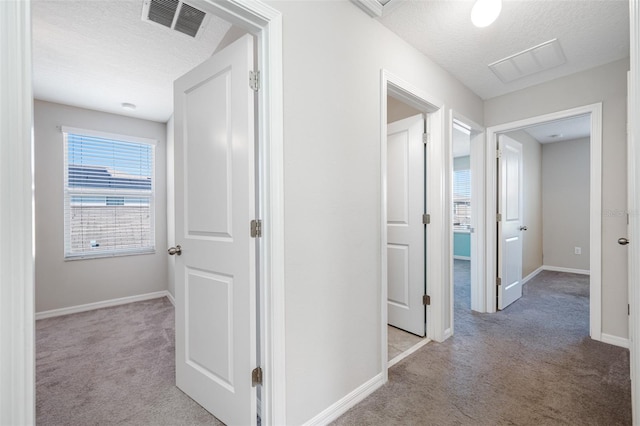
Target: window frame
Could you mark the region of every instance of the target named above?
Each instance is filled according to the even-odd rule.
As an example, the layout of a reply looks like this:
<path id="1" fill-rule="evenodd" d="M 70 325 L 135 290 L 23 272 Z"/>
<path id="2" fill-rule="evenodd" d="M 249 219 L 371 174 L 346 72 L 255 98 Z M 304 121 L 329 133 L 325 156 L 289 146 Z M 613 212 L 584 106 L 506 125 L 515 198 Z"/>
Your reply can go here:
<path id="1" fill-rule="evenodd" d="M 469 207 L 469 215 L 464 217 L 469 217 L 469 223 L 465 225 L 456 225 L 454 219 L 452 222 L 454 232 L 459 233 L 469 233 L 471 226 L 471 173 L 470 168 L 466 169 L 453 170 L 453 179 L 452 185 L 453 189 L 452 194 L 452 219 L 460 215 L 456 215 L 456 204 L 461 204 L 466 203 Z M 469 172 L 465 183 L 468 183 L 468 188 L 469 196 L 465 198 L 461 197 L 456 197 L 456 192 L 455 190 L 457 186 L 456 178 L 456 174 L 461 172 Z"/>
<path id="2" fill-rule="evenodd" d="M 158 143 L 156 139 L 147 138 L 65 126 L 60 126 L 63 142 L 63 214 L 64 218 L 63 235 L 63 255 L 64 261 L 70 261 L 142 255 L 156 254 L 156 150 Z M 96 252 L 84 251 L 80 253 L 71 253 L 70 240 L 70 204 L 72 196 L 77 195 L 87 196 L 122 197 L 122 192 L 107 191 L 98 189 L 94 191 L 71 191 L 68 184 L 69 162 L 68 134 L 113 140 L 119 142 L 142 144 L 150 145 L 152 150 L 151 167 L 151 193 L 142 191 L 136 193 L 132 191 L 125 194 L 125 196 L 139 195 L 149 198 L 150 226 L 150 247 L 131 249 L 120 249 Z"/>

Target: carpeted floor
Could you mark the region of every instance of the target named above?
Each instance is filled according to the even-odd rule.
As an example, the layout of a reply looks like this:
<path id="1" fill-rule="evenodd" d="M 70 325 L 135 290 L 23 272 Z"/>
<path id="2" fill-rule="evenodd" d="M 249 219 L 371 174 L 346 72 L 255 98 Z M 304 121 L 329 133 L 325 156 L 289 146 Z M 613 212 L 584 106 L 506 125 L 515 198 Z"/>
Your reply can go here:
<path id="1" fill-rule="evenodd" d="M 631 425 L 629 362 L 628 350 L 593 341 L 588 336 L 588 276 L 543 272 L 525 286 L 523 298 L 499 314 L 476 314 L 469 311 L 468 262 L 456 261 L 455 335 L 443 343 L 431 342 L 389 370 L 389 383 L 335 421 L 339 425 Z M 173 306 L 165 298 L 36 321 L 36 410 L 38 425 L 221 425 L 218 421 L 174 386 Z"/>
<path id="2" fill-rule="evenodd" d="M 628 350 L 591 340 L 588 336 L 588 276 L 544 271 L 524 286 L 524 297 L 498 314 L 477 314 L 469 311 L 468 274 L 468 261 L 456 261 L 455 336 L 442 343 L 431 342 L 390 369 L 388 383 L 336 421 L 337 425 L 631 425 L 631 410 L 629 368 Z"/>
<path id="3" fill-rule="evenodd" d="M 219 421 L 175 387 L 174 350 L 174 308 L 166 298 L 147 301 L 36 321 L 36 416 L 38 425 L 172 425 L 222 425 Z"/>

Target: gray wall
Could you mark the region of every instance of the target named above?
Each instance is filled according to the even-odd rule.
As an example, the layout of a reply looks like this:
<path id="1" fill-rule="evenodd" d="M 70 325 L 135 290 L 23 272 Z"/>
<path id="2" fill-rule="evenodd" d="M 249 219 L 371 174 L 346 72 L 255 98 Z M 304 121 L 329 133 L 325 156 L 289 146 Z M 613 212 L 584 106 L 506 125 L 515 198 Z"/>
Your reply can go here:
<path id="1" fill-rule="evenodd" d="M 523 144 L 523 163 L 524 211 L 523 216 L 524 224 L 529 230 L 522 232 L 523 244 L 522 277 L 525 277 L 543 265 L 543 227 L 542 204 L 542 148 L 540 143 L 523 130 L 506 133 L 512 138 Z"/>
<path id="2" fill-rule="evenodd" d="M 285 228 L 286 370 L 287 424 L 301 425 L 380 373 L 382 361 L 380 331 L 382 327 L 380 273 L 381 218 L 380 71 L 383 67 L 420 90 L 446 102 L 444 112 L 452 108 L 475 122 L 482 123 L 483 101 L 438 66 L 351 3 L 344 1 L 270 2 L 283 13 L 284 72 L 286 77 L 284 88 Z M 313 235 L 309 234 L 309 224 L 313 224 Z M 445 139 L 451 135 L 446 128 Z"/>
<path id="3" fill-rule="evenodd" d="M 173 114 L 167 124 L 166 174 L 167 176 L 167 204 L 166 208 L 167 222 L 167 248 L 178 244 L 175 240 L 175 197 L 174 178 L 175 174 L 174 157 L 174 117 Z M 167 272 L 168 290 L 171 296 L 175 297 L 175 256 L 167 256 Z"/>
<path id="4" fill-rule="evenodd" d="M 422 112 L 388 95 L 387 100 L 387 123 L 391 123 L 406 118 L 414 116 Z"/>
<path id="5" fill-rule="evenodd" d="M 590 179 L 590 143 L 589 138 L 546 144 L 542 145 L 542 164 L 543 176 L 542 180 L 544 235 L 544 265 L 585 270 L 589 270 L 589 240 L 590 230 L 589 217 L 590 195 L 589 191 Z M 582 255 L 574 255 L 574 247 L 581 247 Z"/>
<path id="6" fill-rule="evenodd" d="M 35 288 L 36 312 L 68 307 L 159 291 L 167 289 L 166 221 L 165 154 L 166 125 L 149 121 L 35 100 L 35 143 L 34 147 L 35 167 L 35 206 L 36 256 L 35 269 L 36 283 Z M 67 126 L 154 139 L 158 141 L 156 149 L 156 254 L 68 261 L 64 261 L 63 172 L 63 136 L 57 126 Z"/>
<path id="7" fill-rule="evenodd" d="M 627 312 L 628 294 L 627 271 L 627 249 L 617 244 L 617 238 L 627 235 L 626 217 L 624 213 L 627 209 L 626 188 L 626 176 L 627 172 L 626 145 L 627 70 L 629 69 L 629 60 L 625 59 L 502 96 L 485 101 L 485 126 L 491 126 L 598 102 L 603 102 L 602 203 L 603 213 L 602 226 L 602 332 L 614 336 L 624 338 L 628 338 L 628 321 Z"/>

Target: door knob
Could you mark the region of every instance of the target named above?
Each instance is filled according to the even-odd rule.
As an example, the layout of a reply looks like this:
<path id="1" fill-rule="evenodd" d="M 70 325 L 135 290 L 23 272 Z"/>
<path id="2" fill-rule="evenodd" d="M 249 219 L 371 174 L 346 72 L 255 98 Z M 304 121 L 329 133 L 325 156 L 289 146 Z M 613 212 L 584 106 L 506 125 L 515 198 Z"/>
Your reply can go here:
<path id="1" fill-rule="evenodd" d="M 626 238 L 619 238 L 618 240 L 618 244 L 623 245 L 627 245 L 629 244 L 629 240 Z"/>
<path id="2" fill-rule="evenodd" d="M 181 255 L 181 246 L 179 245 L 174 246 L 176 247 L 170 247 L 168 250 L 168 254 L 171 255 Z"/>
<path id="3" fill-rule="evenodd" d="M 527 229 L 527 226 L 520 226 L 519 229 L 521 231 L 527 231 L 528 227 Z"/>

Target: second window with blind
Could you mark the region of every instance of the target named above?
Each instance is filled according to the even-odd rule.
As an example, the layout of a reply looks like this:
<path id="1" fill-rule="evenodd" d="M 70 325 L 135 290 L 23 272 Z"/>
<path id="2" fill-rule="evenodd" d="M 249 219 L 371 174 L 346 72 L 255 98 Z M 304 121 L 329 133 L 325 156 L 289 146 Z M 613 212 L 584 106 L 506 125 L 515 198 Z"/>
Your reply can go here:
<path id="1" fill-rule="evenodd" d="M 64 235 L 65 239 L 64 256 L 66 260 L 151 253 L 155 252 L 154 206 L 155 186 L 154 178 L 156 141 L 147 139 L 63 127 L 64 145 Z"/>

